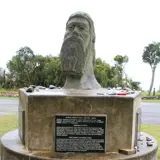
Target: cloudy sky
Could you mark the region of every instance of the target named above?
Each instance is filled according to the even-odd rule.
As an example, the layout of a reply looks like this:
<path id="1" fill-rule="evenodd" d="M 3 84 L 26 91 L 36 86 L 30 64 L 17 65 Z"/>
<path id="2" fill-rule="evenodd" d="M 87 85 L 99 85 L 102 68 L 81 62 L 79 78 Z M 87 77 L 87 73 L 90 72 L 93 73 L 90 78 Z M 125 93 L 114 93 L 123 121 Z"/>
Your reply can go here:
<path id="1" fill-rule="evenodd" d="M 14 0 L 0 0 L 0 56 L 1 54 L 0 63 L 0 67 L 6 68 L 6 64 L 20 47 L 28 46 L 33 50 L 35 54 L 39 54 L 46 55 L 51 54 L 56 56 L 60 51 L 61 46 L 65 30 L 65 24 L 70 14 L 77 11 L 83 11 L 89 13 L 95 23 L 96 39 L 96 57 L 100 57 L 108 63 L 113 64 L 113 57 L 119 54 L 129 56 L 129 61 L 126 67 L 126 71 L 129 77 L 136 81 L 140 81 L 142 88 L 148 90 L 149 88 L 151 76 L 151 70 L 149 65 L 142 62 L 142 54 L 144 47 L 153 42 L 160 42 L 160 0 L 78 0 L 80 1 L 72 0 Z M 160 83 L 160 65 L 156 69 L 155 85 L 156 89 L 159 89 Z"/>

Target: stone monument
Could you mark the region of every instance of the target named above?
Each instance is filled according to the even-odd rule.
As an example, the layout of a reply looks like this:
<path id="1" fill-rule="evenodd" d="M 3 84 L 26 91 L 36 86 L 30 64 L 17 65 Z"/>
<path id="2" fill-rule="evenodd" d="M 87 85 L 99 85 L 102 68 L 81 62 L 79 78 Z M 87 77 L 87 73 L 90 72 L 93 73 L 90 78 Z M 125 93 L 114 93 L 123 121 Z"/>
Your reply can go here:
<path id="1" fill-rule="evenodd" d="M 34 89 L 29 92 L 25 88 L 19 89 L 19 123 L 18 130 L 12 131 L 4 135 L 1 140 L 1 160 L 86 160 L 119 160 L 157 160 L 157 150 L 158 146 L 156 140 L 151 136 L 145 133 L 140 132 L 141 118 L 141 110 L 140 106 L 141 98 L 140 92 L 135 92 L 131 94 L 123 95 L 110 95 L 108 90 L 99 85 L 95 77 L 93 68 L 95 61 L 95 32 L 93 22 L 89 15 L 81 12 L 78 12 L 71 15 L 66 25 L 66 31 L 60 54 L 62 62 L 62 66 L 64 73 L 66 76 L 66 81 L 62 89 Z"/>
<path id="2" fill-rule="evenodd" d="M 66 31 L 60 54 L 62 62 L 62 69 L 66 76 L 66 81 L 64 87 L 65 88 L 86 89 L 95 89 L 100 88 L 100 84 L 97 81 L 94 74 L 95 52 L 95 35 L 94 24 L 92 20 L 88 14 L 80 12 L 71 15 L 68 20 L 66 26 Z"/>

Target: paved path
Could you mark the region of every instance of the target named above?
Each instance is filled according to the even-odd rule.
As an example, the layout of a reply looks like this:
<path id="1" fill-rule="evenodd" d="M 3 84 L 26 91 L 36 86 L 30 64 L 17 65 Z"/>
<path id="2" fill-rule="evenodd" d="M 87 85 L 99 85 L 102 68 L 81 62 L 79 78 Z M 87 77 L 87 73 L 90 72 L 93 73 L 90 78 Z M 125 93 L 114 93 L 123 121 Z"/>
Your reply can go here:
<path id="1" fill-rule="evenodd" d="M 142 104 L 141 102 L 142 112 L 142 122 L 143 124 L 147 124 L 160 125 L 160 104 L 156 103 L 149 103 L 143 102 Z M 14 113 L 18 111 L 18 98 L 0 98 L 0 116 L 3 115 L 10 113 Z"/>

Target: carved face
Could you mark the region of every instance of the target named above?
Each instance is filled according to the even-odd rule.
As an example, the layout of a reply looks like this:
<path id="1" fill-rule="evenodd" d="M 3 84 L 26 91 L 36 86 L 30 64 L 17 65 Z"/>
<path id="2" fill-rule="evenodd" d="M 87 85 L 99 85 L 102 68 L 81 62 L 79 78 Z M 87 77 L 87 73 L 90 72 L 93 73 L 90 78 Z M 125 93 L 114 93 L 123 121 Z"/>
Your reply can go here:
<path id="1" fill-rule="evenodd" d="M 62 61 L 62 67 L 64 72 L 68 75 L 77 76 L 77 77 L 81 77 L 84 71 L 84 67 L 86 55 L 87 54 L 86 52 L 88 45 L 89 47 L 90 39 L 90 27 L 88 22 L 86 19 L 77 17 L 79 18 L 73 18 L 68 21 L 66 28 L 66 32 L 64 37 L 64 41 L 61 50 L 61 54 L 60 54 Z"/>
<path id="2" fill-rule="evenodd" d="M 69 36 L 75 35 L 82 39 L 85 50 L 88 47 L 90 39 L 90 27 L 88 21 L 86 19 L 78 17 L 79 18 L 74 18 L 70 19 L 66 27 L 65 39 L 66 38 Z"/>

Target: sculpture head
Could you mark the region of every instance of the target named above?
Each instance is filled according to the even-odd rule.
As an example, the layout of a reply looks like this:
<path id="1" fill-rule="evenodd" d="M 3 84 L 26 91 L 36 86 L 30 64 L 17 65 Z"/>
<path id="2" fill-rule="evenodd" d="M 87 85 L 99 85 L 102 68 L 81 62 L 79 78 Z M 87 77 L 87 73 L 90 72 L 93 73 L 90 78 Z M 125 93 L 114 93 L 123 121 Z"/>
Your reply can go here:
<path id="1" fill-rule="evenodd" d="M 95 61 L 95 37 L 94 24 L 90 16 L 86 13 L 80 12 L 76 12 L 70 16 L 66 24 L 66 30 L 60 54 L 62 62 L 62 66 L 63 72 L 67 75 L 78 78 L 80 78 L 88 68 L 87 65 L 90 64 L 92 69 Z"/>

